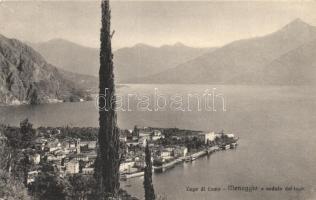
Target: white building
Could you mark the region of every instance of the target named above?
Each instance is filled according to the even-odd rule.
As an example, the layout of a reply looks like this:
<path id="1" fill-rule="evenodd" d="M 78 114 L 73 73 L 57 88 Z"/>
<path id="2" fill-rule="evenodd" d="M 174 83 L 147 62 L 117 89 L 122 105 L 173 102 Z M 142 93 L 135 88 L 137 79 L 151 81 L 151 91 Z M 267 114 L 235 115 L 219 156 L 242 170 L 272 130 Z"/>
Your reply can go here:
<path id="1" fill-rule="evenodd" d="M 158 140 L 162 138 L 163 138 L 163 136 L 161 132 L 162 131 L 156 130 L 155 129 L 152 135 L 152 138 L 150 138 L 154 141 Z"/>
<path id="2" fill-rule="evenodd" d="M 186 156 L 188 152 L 188 148 L 186 147 L 177 147 L 179 148 L 175 148 L 174 153 L 175 156 L 178 157 L 185 157 Z"/>
<path id="3" fill-rule="evenodd" d="M 66 165 L 66 173 L 73 174 L 79 173 L 79 162 L 75 160 L 73 160 L 69 161 Z"/>
<path id="4" fill-rule="evenodd" d="M 215 140 L 216 136 L 215 132 L 209 132 L 207 133 L 200 133 L 201 138 L 205 143 L 206 144 L 208 143 L 206 142 L 211 142 Z"/>
<path id="5" fill-rule="evenodd" d="M 173 158 L 173 149 L 169 148 L 165 148 L 167 149 L 162 150 L 160 154 L 161 158 L 164 159 L 168 159 Z"/>
<path id="6" fill-rule="evenodd" d="M 83 174 L 89 175 L 94 173 L 94 168 L 83 168 L 82 171 Z"/>
<path id="7" fill-rule="evenodd" d="M 235 137 L 234 134 L 227 134 L 225 135 L 229 138 L 234 138 Z"/>

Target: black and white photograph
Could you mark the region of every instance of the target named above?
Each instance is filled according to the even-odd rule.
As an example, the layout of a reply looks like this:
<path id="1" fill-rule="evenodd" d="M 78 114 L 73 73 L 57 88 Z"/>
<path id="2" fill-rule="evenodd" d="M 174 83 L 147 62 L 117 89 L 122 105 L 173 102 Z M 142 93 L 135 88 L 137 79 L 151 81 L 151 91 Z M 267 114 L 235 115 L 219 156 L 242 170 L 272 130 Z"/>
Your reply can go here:
<path id="1" fill-rule="evenodd" d="M 0 200 L 316 200 L 316 1 L 312 0 L 111 0 L 0 0 Z"/>

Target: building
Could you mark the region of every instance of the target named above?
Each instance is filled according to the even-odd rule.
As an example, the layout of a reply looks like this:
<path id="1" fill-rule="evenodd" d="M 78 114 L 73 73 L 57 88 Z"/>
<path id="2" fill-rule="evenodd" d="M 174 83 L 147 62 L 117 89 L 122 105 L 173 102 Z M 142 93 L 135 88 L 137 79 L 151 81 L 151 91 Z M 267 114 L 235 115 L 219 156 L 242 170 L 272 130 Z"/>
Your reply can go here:
<path id="1" fill-rule="evenodd" d="M 95 141 L 81 141 L 80 143 L 80 147 L 87 147 L 87 149 L 92 150 L 96 148 L 97 142 Z"/>
<path id="2" fill-rule="evenodd" d="M 119 170 L 121 173 L 125 172 L 129 172 L 130 171 L 130 167 L 131 169 L 135 164 L 135 162 L 133 161 L 126 161 L 128 162 L 124 162 L 120 164 Z"/>
<path id="3" fill-rule="evenodd" d="M 160 157 L 164 160 L 173 158 L 174 153 L 172 148 L 172 151 L 171 148 L 166 148 L 168 149 L 163 149 L 160 153 Z"/>
<path id="4" fill-rule="evenodd" d="M 71 158 L 77 161 L 81 161 L 80 160 L 88 162 L 89 160 L 89 158 L 87 154 L 77 154 L 70 156 L 73 157 Z"/>
<path id="5" fill-rule="evenodd" d="M 210 132 L 206 133 L 200 133 L 198 137 L 198 138 L 206 144 L 209 142 L 211 142 L 215 140 L 216 136 L 215 132 Z"/>
<path id="6" fill-rule="evenodd" d="M 148 140 L 149 141 L 155 141 L 159 139 L 163 138 L 163 136 L 160 130 L 156 130 L 151 128 L 144 127 L 146 128 L 140 129 L 138 130 L 138 134 L 139 138 L 143 138 Z"/>
<path id="7" fill-rule="evenodd" d="M 160 130 L 154 130 L 152 134 L 152 138 L 151 136 L 152 141 L 154 141 L 158 140 L 162 138 L 164 138 Z"/>
<path id="8" fill-rule="evenodd" d="M 146 147 L 148 140 L 149 142 L 148 138 L 140 138 L 138 142 L 140 146 L 141 145 L 144 147 Z"/>
<path id="9" fill-rule="evenodd" d="M 229 138 L 235 138 L 234 134 L 227 134 L 225 135 Z"/>
<path id="10" fill-rule="evenodd" d="M 123 134 L 120 134 L 119 139 L 121 142 L 127 142 L 127 135 Z"/>
<path id="11" fill-rule="evenodd" d="M 52 139 L 54 140 L 47 141 L 44 148 L 45 150 L 51 152 L 61 149 L 61 144 L 58 139 Z"/>
<path id="12" fill-rule="evenodd" d="M 86 175 L 90 175 L 94 174 L 94 168 L 82 168 L 82 173 Z"/>
<path id="13" fill-rule="evenodd" d="M 73 153 L 78 153 L 78 155 L 81 151 L 80 147 L 83 146 L 80 139 L 76 139 L 72 138 L 71 139 L 65 140 L 62 145 L 62 146 L 66 152 Z"/>
<path id="14" fill-rule="evenodd" d="M 73 174 L 79 173 L 79 162 L 75 160 L 70 160 L 70 161 L 66 163 L 66 173 Z"/>
<path id="15" fill-rule="evenodd" d="M 183 146 L 179 147 L 178 147 L 174 149 L 174 156 L 177 157 L 183 157 L 187 156 L 188 152 L 188 148 L 186 147 L 181 147 Z"/>

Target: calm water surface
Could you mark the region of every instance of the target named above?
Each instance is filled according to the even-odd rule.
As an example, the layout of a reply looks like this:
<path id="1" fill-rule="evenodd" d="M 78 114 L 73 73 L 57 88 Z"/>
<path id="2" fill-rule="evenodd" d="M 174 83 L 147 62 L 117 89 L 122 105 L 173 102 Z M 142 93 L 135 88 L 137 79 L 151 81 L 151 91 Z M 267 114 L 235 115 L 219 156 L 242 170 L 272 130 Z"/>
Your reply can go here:
<path id="1" fill-rule="evenodd" d="M 118 94 L 123 96 L 128 93 L 153 94 L 157 87 L 161 94 L 170 95 L 177 93 L 184 96 L 188 93 L 203 94 L 204 90 L 216 87 L 216 91 L 223 94 L 226 99 L 226 112 L 222 111 L 219 106 L 216 112 L 206 111 L 200 111 L 184 112 L 171 110 L 154 112 L 135 111 L 118 113 L 118 120 L 121 128 L 131 128 L 136 124 L 140 126 L 175 127 L 203 130 L 213 130 L 218 131 L 223 129 L 227 132 L 232 132 L 241 138 L 237 149 L 216 153 L 210 156 L 199 159 L 192 163 L 185 163 L 178 166 L 161 174 L 155 174 L 153 178 L 156 192 L 160 195 L 172 200 L 212 199 L 225 200 L 272 199 L 278 200 L 299 199 L 316 199 L 316 144 L 316 89 L 308 87 L 265 87 L 231 86 L 187 85 L 130 85 L 119 89 Z M 28 117 L 35 126 L 62 126 L 66 125 L 79 126 L 98 126 L 98 114 L 93 102 L 82 102 L 32 106 L 0 107 L 0 122 L 8 124 L 16 125 L 24 118 Z M 270 186 L 291 186 L 304 187 L 304 192 L 234 192 L 230 191 L 212 192 L 186 192 L 186 186 L 197 187 L 227 187 L 228 185 L 265 187 Z M 121 183 L 134 196 L 143 198 L 142 178 L 135 178 Z"/>

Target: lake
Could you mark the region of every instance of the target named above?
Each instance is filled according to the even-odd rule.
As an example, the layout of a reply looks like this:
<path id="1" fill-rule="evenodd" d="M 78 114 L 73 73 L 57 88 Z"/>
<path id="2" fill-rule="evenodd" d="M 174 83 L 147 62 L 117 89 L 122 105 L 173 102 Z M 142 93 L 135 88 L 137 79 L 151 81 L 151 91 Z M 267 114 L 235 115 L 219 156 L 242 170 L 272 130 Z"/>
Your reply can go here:
<path id="1" fill-rule="evenodd" d="M 128 94 L 142 94 L 152 96 L 158 90 L 160 95 L 171 96 L 175 94 L 185 97 L 189 94 L 197 94 L 203 96 L 206 89 L 214 90 L 216 87 L 216 93 L 225 97 L 225 112 L 222 108 L 222 103 L 219 98 L 215 101 L 217 111 L 197 110 L 197 102 L 192 101 L 191 111 L 178 111 L 170 109 L 163 111 L 143 111 L 134 109 L 138 99 L 130 98 L 131 110 L 118 112 L 118 121 L 120 128 L 131 128 L 136 124 L 140 126 L 169 127 L 175 127 L 208 131 L 219 131 L 223 129 L 228 133 L 233 133 L 240 137 L 238 149 L 219 152 L 192 162 L 181 164 L 161 174 L 154 174 L 153 179 L 156 193 L 161 196 L 165 196 L 169 200 L 215 199 L 224 200 L 273 199 L 277 200 L 300 199 L 316 199 L 316 158 L 314 154 L 316 150 L 316 89 L 311 87 L 288 87 L 282 86 L 278 87 L 202 85 L 142 85 L 134 84 L 119 88 L 117 92 L 123 99 Z M 36 126 L 98 126 L 98 111 L 94 102 L 81 102 L 31 106 L 0 107 L 0 123 L 18 125 L 19 121 L 27 117 Z M 233 191 L 189 192 L 185 187 L 218 187 L 227 188 L 228 185 L 265 187 L 274 186 L 286 187 L 287 186 L 304 187 L 304 191 L 257 191 L 253 192 Z M 120 184 L 133 195 L 143 199 L 142 178 L 134 178 Z"/>

